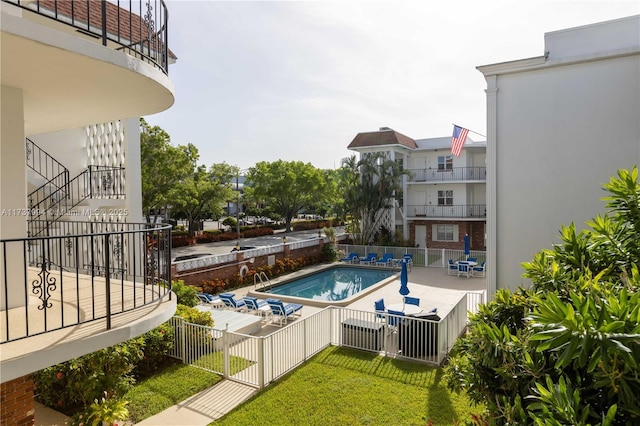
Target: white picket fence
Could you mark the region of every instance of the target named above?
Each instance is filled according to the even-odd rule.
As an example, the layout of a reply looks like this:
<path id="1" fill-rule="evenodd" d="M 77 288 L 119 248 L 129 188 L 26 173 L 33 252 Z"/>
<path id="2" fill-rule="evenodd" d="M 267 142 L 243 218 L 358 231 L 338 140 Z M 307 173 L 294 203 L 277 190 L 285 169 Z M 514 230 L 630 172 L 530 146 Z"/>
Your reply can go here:
<path id="1" fill-rule="evenodd" d="M 266 336 L 255 336 L 220 330 L 185 322 L 179 317 L 172 318 L 171 322 L 175 329 L 175 344 L 171 355 L 185 363 L 221 374 L 226 378 L 261 388 L 276 380 L 325 348 L 331 345 L 344 346 L 378 353 L 387 356 L 409 359 L 434 365 L 441 365 L 456 340 L 465 329 L 467 321 L 467 311 L 476 311 L 478 303 L 485 303 L 484 293 L 471 293 L 463 295 L 451 311 L 443 319 L 435 320 L 407 316 L 399 317 L 387 314 L 379 315 L 374 312 L 363 311 L 340 307 L 328 307 L 310 316 L 298 319 Z"/>

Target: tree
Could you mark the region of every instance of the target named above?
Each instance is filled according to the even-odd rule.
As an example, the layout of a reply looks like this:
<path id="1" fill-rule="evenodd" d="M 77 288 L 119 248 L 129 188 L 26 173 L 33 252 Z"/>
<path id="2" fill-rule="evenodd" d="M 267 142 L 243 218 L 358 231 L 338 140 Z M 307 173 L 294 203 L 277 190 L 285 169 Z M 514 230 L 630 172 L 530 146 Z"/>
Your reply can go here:
<path id="1" fill-rule="evenodd" d="M 363 153 L 359 161 L 353 156 L 342 160 L 340 175 L 344 202 L 343 207 L 343 213 L 350 223 L 350 229 L 354 236 L 356 241 L 362 244 L 372 243 L 375 235 L 382 229 L 382 220 L 386 211 L 393 208 L 395 199 L 400 198 L 402 193 L 402 177 L 409 174 L 408 170 L 403 169 L 399 162 L 391 159 L 384 153 Z"/>
<path id="2" fill-rule="evenodd" d="M 281 160 L 273 162 L 259 162 L 249 170 L 246 177 L 245 196 L 249 199 L 268 205 L 286 221 L 286 233 L 290 231 L 291 220 L 297 215 L 302 208 L 312 205 L 319 200 L 325 199 L 327 188 L 322 171 L 310 164 L 297 161 L 288 162 Z"/>
<path id="3" fill-rule="evenodd" d="M 209 217 L 218 217 L 222 214 L 224 203 L 231 198 L 233 191 L 231 182 L 235 172 L 235 168 L 225 163 L 219 163 L 212 166 L 209 170 L 203 165 L 196 167 L 191 174 L 187 176 L 177 183 L 172 190 L 173 208 L 174 213 L 187 219 L 189 235 L 194 235 L 196 222 Z"/>
<path id="4" fill-rule="evenodd" d="M 147 122 L 141 118 L 140 123 L 142 199 L 143 212 L 149 222 L 152 211 L 161 211 L 174 203 L 173 196 L 178 195 L 173 190 L 177 184 L 192 172 L 197 156 L 197 149 L 192 145 L 175 147 L 171 145 L 170 136 L 158 126 L 149 126 Z"/>
<path id="5" fill-rule="evenodd" d="M 456 343 L 446 371 L 451 389 L 465 390 L 473 400 L 486 404 L 491 424 L 552 425 L 570 424 L 579 425 L 618 425 L 637 424 L 640 419 L 640 407 L 637 402 L 640 391 L 640 279 L 640 240 L 638 236 L 640 221 L 640 185 L 638 181 L 638 169 L 622 170 L 603 187 L 611 194 L 605 198 L 609 212 L 588 222 L 589 229 L 577 233 L 574 224 L 561 228 L 562 243 L 536 254 L 531 262 L 524 263 L 525 276 L 533 280 L 531 289 L 520 289 L 515 295 L 503 289 L 470 320 L 467 334 Z"/>

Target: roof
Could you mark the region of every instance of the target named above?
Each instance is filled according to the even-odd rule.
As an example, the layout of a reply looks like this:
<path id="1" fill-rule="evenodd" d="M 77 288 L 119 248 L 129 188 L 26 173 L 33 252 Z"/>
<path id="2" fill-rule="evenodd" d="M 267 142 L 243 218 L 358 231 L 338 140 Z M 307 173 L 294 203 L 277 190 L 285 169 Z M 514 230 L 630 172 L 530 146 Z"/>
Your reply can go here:
<path id="1" fill-rule="evenodd" d="M 401 145 L 408 148 L 413 149 L 417 148 L 416 142 L 411 138 L 391 129 L 383 128 L 382 130 L 371 132 L 358 133 L 347 148 L 352 149 L 367 147 L 390 145 Z"/>

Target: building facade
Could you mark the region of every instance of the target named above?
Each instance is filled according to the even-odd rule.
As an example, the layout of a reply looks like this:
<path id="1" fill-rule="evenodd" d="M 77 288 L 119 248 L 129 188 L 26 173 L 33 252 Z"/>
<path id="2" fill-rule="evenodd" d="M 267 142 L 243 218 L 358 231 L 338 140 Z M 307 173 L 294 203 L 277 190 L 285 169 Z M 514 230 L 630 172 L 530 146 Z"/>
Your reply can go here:
<path id="1" fill-rule="evenodd" d="M 395 200 L 394 210 L 386 213 L 388 228 L 417 247 L 430 248 L 464 249 L 464 236 L 469 235 L 470 250 L 485 250 L 486 197 L 485 193 L 486 177 L 485 154 L 487 144 L 467 139 L 460 156 L 454 156 L 451 152 L 451 137 L 420 139 L 414 139 L 388 128 L 382 127 L 378 131 L 359 133 L 349 145 L 348 148 L 361 154 L 376 152 L 383 152 L 389 158 L 396 160 L 411 173 L 403 178 L 402 197 Z"/>
<path id="2" fill-rule="evenodd" d="M 640 15 L 557 31 L 545 34 L 545 51 L 543 56 L 477 67 L 487 81 L 487 276 L 489 294 L 500 288 L 512 288 L 531 285 L 522 276 L 521 262 L 530 261 L 536 252 L 560 242 L 558 236 L 561 225 L 575 224 L 578 229 L 586 228 L 585 222 L 605 211 L 602 187 L 620 168 L 630 168 L 640 162 Z"/>
<path id="3" fill-rule="evenodd" d="M 0 227 L 0 317 L 0 379 L 3 399 L 2 424 L 31 424 L 33 417 L 33 397 L 25 399 L 24 388 L 32 391 L 31 372 L 122 342 L 152 329 L 174 315 L 176 301 L 170 290 L 170 228 L 150 228 L 142 223 L 141 198 L 139 117 L 168 109 L 174 102 L 174 88 L 168 76 L 168 65 L 176 59 L 167 47 L 168 15 L 164 1 L 127 2 L 121 7 L 110 1 L 76 1 L 72 2 L 1 0 L 0 5 L 1 36 Z M 11 398 L 18 391 L 22 396 Z"/>

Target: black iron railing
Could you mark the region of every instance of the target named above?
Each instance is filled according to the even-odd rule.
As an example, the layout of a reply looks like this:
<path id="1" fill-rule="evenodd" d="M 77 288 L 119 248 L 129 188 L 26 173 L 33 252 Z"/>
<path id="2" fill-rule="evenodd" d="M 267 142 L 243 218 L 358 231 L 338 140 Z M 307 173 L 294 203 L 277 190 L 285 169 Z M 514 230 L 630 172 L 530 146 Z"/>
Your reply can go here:
<path id="1" fill-rule="evenodd" d="M 56 236 L 0 240 L 0 253 L 2 288 L 0 300 L 0 344 L 93 321 L 104 320 L 106 329 L 110 329 L 112 317 L 171 297 L 171 226 L 150 227 L 146 224 L 91 222 L 60 222 Z"/>
<path id="2" fill-rule="evenodd" d="M 486 181 L 486 167 L 455 167 L 451 169 L 412 169 L 410 182 L 432 182 L 465 181 Z"/>
<path id="3" fill-rule="evenodd" d="M 48 184 L 59 188 L 65 185 L 68 180 L 69 174 L 68 169 L 36 144 L 26 137 L 26 165 L 32 170 L 46 180 Z"/>
<path id="4" fill-rule="evenodd" d="M 89 166 L 89 168 L 74 178 L 68 181 L 65 186 L 58 188 L 46 185 L 37 189 L 28 195 L 30 221 L 28 226 L 29 236 L 34 237 L 47 234 L 50 224 L 64 216 L 89 217 L 98 215 L 90 207 L 78 208 L 83 201 L 89 199 L 120 199 L 125 198 L 125 169 L 121 167 L 95 166 Z"/>
<path id="5" fill-rule="evenodd" d="M 104 47 L 114 42 L 117 50 L 123 50 L 133 56 L 152 64 L 168 75 L 169 52 L 168 45 L 168 11 L 164 0 L 128 0 L 124 1 L 90 0 L 2 0 L 77 29 L 81 32 L 100 39 Z"/>
<path id="6" fill-rule="evenodd" d="M 465 218 L 475 217 L 486 218 L 486 205 L 409 205 L 407 208 L 407 216 L 412 217 L 424 217 Z"/>

